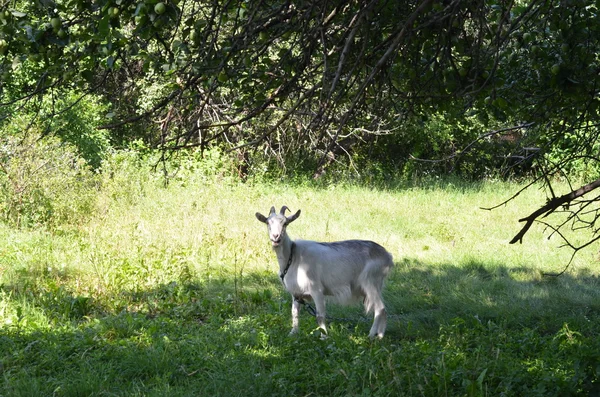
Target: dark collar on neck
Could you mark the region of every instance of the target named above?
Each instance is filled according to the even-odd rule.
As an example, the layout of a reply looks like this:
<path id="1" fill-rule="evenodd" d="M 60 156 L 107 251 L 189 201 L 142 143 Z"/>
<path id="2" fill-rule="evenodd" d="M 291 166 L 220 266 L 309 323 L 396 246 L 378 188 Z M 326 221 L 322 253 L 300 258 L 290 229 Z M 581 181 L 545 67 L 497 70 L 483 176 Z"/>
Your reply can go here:
<path id="1" fill-rule="evenodd" d="M 282 283 L 284 282 L 284 278 L 287 273 L 292 262 L 295 246 L 295 242 L 292 242 L 291 246 L 290 253 L 286 266 L 284 270 L 280 275 L 280 276 Z"/>

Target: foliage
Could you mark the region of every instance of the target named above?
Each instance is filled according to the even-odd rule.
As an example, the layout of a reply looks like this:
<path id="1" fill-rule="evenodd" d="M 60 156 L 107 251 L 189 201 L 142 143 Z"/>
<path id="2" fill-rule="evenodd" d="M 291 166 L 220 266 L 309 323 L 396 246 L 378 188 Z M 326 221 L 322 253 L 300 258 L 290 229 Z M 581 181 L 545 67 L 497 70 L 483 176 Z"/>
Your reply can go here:
<path id="1" fill-rule="evenodd" d="M 5 83 L 2 92 L 9 102 L 0 107 L 0 132 L 4 136 L 18 137 L 27 133 L 57 136 L 64 142 L 70 143 L 92 168 L 98 169 L 103 158 L 110 145 L 109 134 L 105 131 L 96 128 L 104 121 L 108 106 L 101 101 L 98 95 L 85 93 L 79 90 L 66 88 L 58 89 L 53 87 L 40 93 L 23 104 L 14 100 L 24 93 Z M 30 65 L 25 65 L 16 69 L 11 75 L 10 79 L 23 85 L 35 85 L 35 69 Z"/>
<path id="2" fill-rule="evenodd" d="M 600 178 L 600 162 L 597 157 L 600 147 L 598 140 L 599 135 L 597 126 L 591 125 L 582 128 L 579 132 L 575 133 L 566 131 L 563 135 L 557 138 L 552 150 L 548 152 L 542 164 L 546 167 L 554 172 L 559 173 L 564 177 L 570 178 L 576 181 L 596 180 Z"/>
<path id="3" fill-rule="evenodd" d="M 107 107 L 101 103 L 98 98 L 74 92 L 64 92 L 59 95 L 54 91 L 43 97 L 38 116 L 40 128 L 58 137 L 64 142 L 71 144 L 92 169 L 98 169 L 111 146 L 107 132 L 95 128 L 103 122 Z"/>
<path id="4" fill-rule="evenodd" d="M 10 136 L 0 139 L 0 211 L 3 221 L 16 226 L 36 226 L 40 225 L 59 226 L 69 224 L 75 224 L 93 210 L 96 196 L 96 178 L 72 146 L 61 142 L 55 138 L 41 139 L 39 134 L 30 133 L 23 136 Z"/>
<path id="5" fill-rule="evenodd" d="M 241 148 L 241 161 L 248 161 L 245 147 L 254 146 L 280 163 L 309 156 L 319 176 L 327 165 L 372 145 L 374 135 L 391 132 L 399 142 L 406 143 L 405 127 L 415 125 L 425 117 L 442 115 L 453 124 L 468 122 L 474 114 L 482 120 L 482 129 L 511 126 L 518 121 L 550 125 L 541 137 L 545 152 L 552 152 L 564 129 L 578 136 L 586 123 L 595 124 L 598 117 L 596 98 L 598 38 L 597 8 L 582 0 L 555 2 L 439 1 L 346 3 L 307 1 L 296 4 L 285 2 L 229 2 L 132 0 L 90 2 L 71 0 L 32 3 L 14 0 L 1 16 L 0 50 L 6 86 L 26 100 L 39 91 L 75 86 L 103 94 L 113 105 L 114 120 L 107 125 L 117 141 L 144 138 L 146 142 L 171 148 L 218 145 Z M 35 71 L 27 83 L 10 79 L 11 71 L 22 67 Z M 467 128 L 460 131 L 468 142 L 481 134 Z M 408 154 L 417 155 L 424 149 L 418 145 Z M 134 127 L 125 131 L 124 124 Z M 476 176 L 480 167 L 474 164 Z"/>

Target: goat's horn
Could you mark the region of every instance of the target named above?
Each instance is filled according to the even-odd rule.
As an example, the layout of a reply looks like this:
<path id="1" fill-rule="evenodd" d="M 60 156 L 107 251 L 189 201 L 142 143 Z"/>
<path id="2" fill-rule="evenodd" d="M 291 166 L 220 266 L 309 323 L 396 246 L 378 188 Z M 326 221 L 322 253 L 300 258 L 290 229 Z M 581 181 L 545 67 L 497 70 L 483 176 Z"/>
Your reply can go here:
<path id="1" fill-rule="evenodd" d="M 289 212 L 289 208 L 288 207 L 284 205 L 284 207 L 283 205 L 280 211 L 280 214 L 285 216 L 285 211 L 288 210 Z"/>
<path id="2" fill-rule="evenodd" d="M 273 205 L 270 210 L 269 216 L 270 216 L 274 214 L 275 214 L 275 208 Z"/>
<path id="3" fill-rule="evenodd" d="M 287 217 L 287 221 L 286 224 L 288 224 L 292 222 L 296 219 L 297 219 L 301 212 L 301 210 L 298 210 L 297 212 L 289 217 Z"/>

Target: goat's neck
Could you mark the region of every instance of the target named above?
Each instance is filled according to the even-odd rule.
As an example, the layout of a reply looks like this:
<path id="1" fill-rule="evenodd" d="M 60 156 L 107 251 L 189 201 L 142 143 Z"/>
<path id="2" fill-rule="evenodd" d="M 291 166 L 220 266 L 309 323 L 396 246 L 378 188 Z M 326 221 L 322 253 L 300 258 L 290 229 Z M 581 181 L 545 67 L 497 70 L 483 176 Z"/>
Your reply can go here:
<path id="1" fill-rule="evenodd" d="M 280 268 L 280 272 L 283 272 L 286 267 L 291 253 L 292 241 L 289 236 L 286 235 L 279 246 L 275 247 L 274 248 L 278 261 Z"/>

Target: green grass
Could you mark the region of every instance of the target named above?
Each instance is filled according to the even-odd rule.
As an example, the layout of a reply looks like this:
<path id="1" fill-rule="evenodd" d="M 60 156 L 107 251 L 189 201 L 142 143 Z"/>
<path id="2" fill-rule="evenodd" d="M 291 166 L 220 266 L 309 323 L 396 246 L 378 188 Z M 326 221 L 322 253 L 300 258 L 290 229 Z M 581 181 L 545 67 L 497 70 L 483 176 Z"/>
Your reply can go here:
<path id="1" fill-rule="evenodd" d="M 225 179 L 184 178 L 164 189 L 153 179 L 116 178 L 99 193 L 99 206 L 86 223 L 52 232 L 42 229 L 16 230 L 0 226 L 0 396 L 34 396 L 347 395 L 465 396 L 526 395 L 587 395 L 599 392 L 600 352 L 600 292 L 598 246 L 578 254 L 567 273 L 557 279 L 542 274 L 562 270 L 572 254 L 558 247 L 561 241 L 545 236 L 541 228 L 532 229 L 521 246 L 507 244 L 519 228 L 518 218 L 527 215 L 545 200 L 542 192 L 532 188 L 504 207 L 489 212 L 479 208 L 500 203 L 520 186 L 496 182 L 476 184 L 450 183 L 387 190 L 356 186 L 313 187 L 281 184 L 238 184 Z M 320 340 L 315 321 L 306 311 L 301 314 L 300 335 L 287 337 L 291 324 L 290 299 L 281 286 L 264 226 L 253 215 L 285 204 L 303 215 L 288 229 L 292 237 L 329 241 L 354 238 L 372 239 L 384 245 L 395 256 L 395 266 L 384 291 L 390 317 L 387 335 L 382 341 L 368 341 L 369 322 L 358 308 L 330 307 L 330 338 Z"/>

